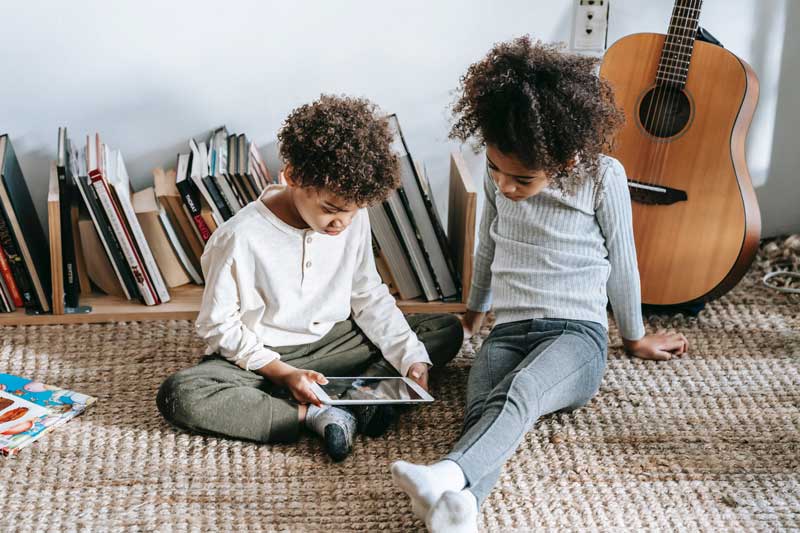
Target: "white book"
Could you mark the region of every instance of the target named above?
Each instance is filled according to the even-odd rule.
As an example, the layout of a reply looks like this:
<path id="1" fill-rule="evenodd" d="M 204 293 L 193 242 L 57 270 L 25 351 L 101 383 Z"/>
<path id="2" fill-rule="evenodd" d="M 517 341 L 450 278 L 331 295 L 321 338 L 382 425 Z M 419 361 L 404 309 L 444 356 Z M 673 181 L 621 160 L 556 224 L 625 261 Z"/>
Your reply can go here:
<path id="1" fill-rule="evenodd" d="M 161 303 L 169 302 L 170 298 L 166 285 L 142 230 L 131 201 L 130 192 L 130 182 L 121 153 L 117 150 L 112 151 L 106 147 L 107 161 L 107 178 L 116 193 L 119 203 L 140 253 L 144 265 Z"/>
<path id="2" fill-rule="evenodd" d="M 122 220 L 122 215 L 112 199 L 111 193 L 103 173 L 103 151 L 98 134 L 93 142 L 87 135 L 87 147 L 89 176 L 91 183 L 104 210 L 124 256 L 131 270 L 136 285 L 146 305 L 154 305 L 158 303 L 157 295 L 145 271 L 144 266 L 134 246 L 131 238 Z"/>
<path id="3" fill-rule="evenodd" d="M 159 202 L 158 207 L 158 213 L 159 219 L 171 245 L 182 265 L 185 270 L 196 284 L 203 285 L 204 281 L 202 277 L 195 268 L 182 246 L 165 210 Z"/>
<path id="4" fill-rule="evenodd" d="M 192 154 L 191 168 L 189 170 L 189 177 L 193 182 L 211 209 L 213 217 L 218 226 L 222 225 L 224 219 L 211 195 L 202 180 L 203 174 L 208 169 L 207 156 L 207 151 L 204 143 L 197 143 L 194 139 L 190 139 L 189 143 Z"/>

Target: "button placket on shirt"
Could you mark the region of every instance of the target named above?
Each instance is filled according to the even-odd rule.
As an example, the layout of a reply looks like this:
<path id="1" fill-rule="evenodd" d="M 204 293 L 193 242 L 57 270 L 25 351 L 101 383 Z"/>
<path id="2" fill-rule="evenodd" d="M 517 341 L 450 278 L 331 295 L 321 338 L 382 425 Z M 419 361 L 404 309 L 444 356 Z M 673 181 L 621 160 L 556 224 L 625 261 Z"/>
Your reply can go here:
<path id="1" fill-rule="evenodd" d="M 303 238 L 303 255 L 302 262 L 303 282 L 305 282 L 307 271 L 313 267 L 313 262 L 310 256 L 310 247 L 313 241 L 313 237 L 311 236 L 311 232 L 306 232 Z"/>

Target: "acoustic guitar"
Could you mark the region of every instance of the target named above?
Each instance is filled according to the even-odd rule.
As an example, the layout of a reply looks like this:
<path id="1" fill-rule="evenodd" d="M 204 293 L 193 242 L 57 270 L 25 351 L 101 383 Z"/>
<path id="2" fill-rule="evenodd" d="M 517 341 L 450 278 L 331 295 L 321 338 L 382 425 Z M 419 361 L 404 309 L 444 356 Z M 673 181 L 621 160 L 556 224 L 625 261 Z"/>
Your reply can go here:
<path id="1" fill-rule="evenodd" d="M 607 49 L 599 74 L 613 85 L 617 103 L 627 116 L 610 153 L 622 163 L 628 175 L 643 303 L 650 305 L 690 305 L 717 298 L 735 286 L 750 266 L 759 242 L 761 222 L 758 205 L 745 160 L 745 140 L 758 98 L 758 79 L 749 65 L 723 47 L 696 40 L 702 0 L 676 0 L 667 34 L 640 33 L 624 37 Z"/>

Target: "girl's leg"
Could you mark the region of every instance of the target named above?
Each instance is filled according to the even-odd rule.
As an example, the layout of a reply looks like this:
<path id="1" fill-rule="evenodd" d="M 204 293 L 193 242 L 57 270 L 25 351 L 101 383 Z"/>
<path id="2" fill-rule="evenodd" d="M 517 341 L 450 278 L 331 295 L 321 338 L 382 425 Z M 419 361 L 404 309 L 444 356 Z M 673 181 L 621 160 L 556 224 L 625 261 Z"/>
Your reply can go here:
<path id="1" fill-rule="evenodd" d="M 599 387 L 605 367 L 606 349 L 606 331 L 598 324 L 566 320 L 563 331 L 553 339 L 551 335 L 536 346 L 528 355 L 492 392 L 487 400 L 480 420 L 463 435 L 446 458 L 458 464 L 464 473 L 468 487 L 480 503 L 484 500 L 493 485 L 505 460 L 513 453 L 524 436 L 540 416 L 564 409 L 573 409 L 583 405 L 595 395 Z M 536 321 L 531 335 L 538 338 L 540 326 Z"/>
<path id="2" fill-rule="evenodd" d="M 470 371 L 467 390 L 467 403 L 465 413 L 463 434 L 469 431 L 481 418 L 486 403 L 493 389 L 528 355 L 532 341 L 538 340 L 530 337 L 531 320 L 503 324 L 495 327 L 484 342 Z M 399 461 L 392 465 L 392 473 L 396 483 L 411 497 L 413 509 L 418 518 L 424 519 L 430 507 L 441 495 L 445 490 L 460 490 L 466 483 L 459 467 L 450 461 L 445 461 L 431 469 L 426 466 Z M 561 321 L 548 332 L 542 332 L 538 339 L 554 338 L 560 334 L 563 328 Z"/>

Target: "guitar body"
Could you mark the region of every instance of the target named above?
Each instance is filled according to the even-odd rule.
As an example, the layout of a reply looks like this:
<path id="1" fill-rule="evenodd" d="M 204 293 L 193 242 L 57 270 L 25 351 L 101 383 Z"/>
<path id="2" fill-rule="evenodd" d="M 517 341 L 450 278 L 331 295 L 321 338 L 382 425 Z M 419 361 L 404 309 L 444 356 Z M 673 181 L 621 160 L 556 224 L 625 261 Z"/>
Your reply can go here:
<path id="1" fill-rule="evenodd" d="M 610 153 L 624 165 L 631 187 L 634 233 L 641 279 L 643 303 L 651 305 L 678 305 L 702 302 L 719 297 L 733 287 L 746 272 L 754 257 L 760 236 L 760 214 L 745 159 L 745 139 L 758 99 L 758 83 L 755 74 L 747 64 L 725 49 L 705 42 L 696 41 L 683 89 L 659 93 L 655 85 L 665 35 L 643 33 L 624 37 L 607 50 L 599 75 L 608 80 L 614 89 L 617 105 L 623 109 L 626 119 Z M 643 192 L 663 188 L 675 193 L 671 201 L 658 203 L 636 200 L 633 182 L 643 184 Z M 674 113 L 671 119 L 654 119 L 658 109 Z"/>

